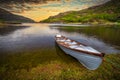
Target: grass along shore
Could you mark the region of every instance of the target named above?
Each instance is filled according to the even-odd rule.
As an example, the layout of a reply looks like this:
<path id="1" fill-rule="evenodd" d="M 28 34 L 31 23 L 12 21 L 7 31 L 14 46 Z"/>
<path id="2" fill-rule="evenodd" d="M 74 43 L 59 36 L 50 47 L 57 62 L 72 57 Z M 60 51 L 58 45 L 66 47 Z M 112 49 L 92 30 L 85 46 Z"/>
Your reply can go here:
<path id="1" fill-rule="evenodd" d="M 120 54 L 113 54 L 105 55 L 103 63 L 100 66 L 97 70 L 88 70 L 84 67 L 76 60 L 69 56 L 64 54 L 62 51 L 60 53 L 64 58 L 61 59 L 58 55 L 57 58 L 54 51 L 54 47 L 53 49 L 41 50 L 32 50 L 28 52 L 27 51 L 25 52 L 8 54 L 5 61 L 4 62 L 5 56 L 2 56 L 2 58 L 0 62 L 3 65 L 0 65 L 0 79 L 5 80 L 41 80 L 107 80 L 119 80 L 120 78 L 120 62 L 119 64 L 120 58 Z M 42 57 L 41 55 L 44 53 L 44 54 Z M 43 62 L 44 60 L 45 58 L 45 62 Z M 50 54 L 47 53 L 49 52 Z M 4 61 L 3 63 L 1 62 Z"/>

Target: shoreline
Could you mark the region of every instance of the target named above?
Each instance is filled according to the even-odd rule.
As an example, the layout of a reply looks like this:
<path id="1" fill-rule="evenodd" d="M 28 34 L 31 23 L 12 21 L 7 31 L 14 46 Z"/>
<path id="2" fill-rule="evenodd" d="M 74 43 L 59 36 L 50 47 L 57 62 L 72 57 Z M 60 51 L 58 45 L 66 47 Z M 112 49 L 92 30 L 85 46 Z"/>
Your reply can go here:
<path id="1" fill-rule="evenodd" d="M 100 26 L 104 25 L 102 26 L 109 25 L 107 26 L 118 25 L 119 27 L 120 23 L 115 22 L 113 23 L 103 23 L 105 24 L 101 23 L 103 24 L 97 23 L 98 24 L 90 23 L 59 23 L 61 22 L 55 23 L 56 22 L 49 23 L 39 22 L 41 23 L 35 22 L 30 24 L 47 24 L 54 25 L 58 26 L 56 25 L 69 26 L 74 26 L 72 27 L 77 26 Z M 13 23 L 9 22 L 5 23 L 7 22 L 3 23 L 0 22 L 0 29 L 2 26 L 13 25 L 19 25 L 24 23 L 18 23 L 20 22 L 16 23 L 18 22 Z"/>
<path id="2" fill-rule="evenodd" d="M 98 25 L 96 26 L 100 25 L 98 26 L 105 25 L 120 25 L 120 23 L 114 22 L 115 23 L 110 22 L 112 23 L 103 23 L 105 24 L 101 23 L 102 24 L 98 23 L 97 24 L 91 23 L 67 23 L 55 22 L 50 23 L 48 22 L 49 23 L 39 22 L 42 24 L 49 24 L 62 25 L 82 25 L 86 26 L 84 25 L 88 26 L 87 25 L 91 26 L 95 26 Z"/>

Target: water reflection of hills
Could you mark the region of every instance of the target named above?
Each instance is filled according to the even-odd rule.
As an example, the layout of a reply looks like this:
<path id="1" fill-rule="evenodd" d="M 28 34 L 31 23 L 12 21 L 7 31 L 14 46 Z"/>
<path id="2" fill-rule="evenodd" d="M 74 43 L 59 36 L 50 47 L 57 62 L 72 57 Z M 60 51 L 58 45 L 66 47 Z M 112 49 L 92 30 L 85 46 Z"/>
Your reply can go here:
<path id="1" fill-rule="evenodd" d="M 12 33 L 18 29 L 23 29 L 29 27 L 27 26 L 6 26 L 2 28 L 0 28 L 0 36 L 4 36 L 9 34 Z"/>
<path id="2" fill-rule="evenodd" d="M 63 34 L 63 35 L 65 34 L 69 34 L 67 33 L 71 34 L 66 36 L 70 36 L 68 37 L 73 38 L 83 43 L 91 46 L 102 52 L 109 53 L 117 53 L 120 51 L 114 48 L 116 48 L 120 49 L 120 41 L 119 43 L 120 39 L 119 37 L 120 31 L 120 29 L 119 29 L 115 27 L 51 27 L 54 29 L 59 30 L 59 32 Z"/>
<path id="3" fill-rule="evenodd" d="M 60 31 L 71 32 L 71 33 L 74 32 L 81 33 L 89 36 L 93 36 L 100 39 L 105 41 L 114 45 L 120 46 L 120 39 L 119 35 L 120 33 L 120 28 L 118 27 L 69 27 L 71 28 L 67 27 L 64 27 L 60 28 L 56 28 L 60 30 Z"/>

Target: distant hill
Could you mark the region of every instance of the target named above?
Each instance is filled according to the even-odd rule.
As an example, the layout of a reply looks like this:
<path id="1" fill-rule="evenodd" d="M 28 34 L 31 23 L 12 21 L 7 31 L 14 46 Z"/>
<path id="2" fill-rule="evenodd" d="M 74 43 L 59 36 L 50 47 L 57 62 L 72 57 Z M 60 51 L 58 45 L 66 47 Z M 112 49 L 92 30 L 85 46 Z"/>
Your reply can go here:
<path id="1" fill-rule="evenodd" d="M 0 21 L 9 22 L 34 22 L 34 21 L 28 18 L 22 16 L 16 15 L 13 14 L 3 9 L 0 9 Z"/>
<path id="2" fill-rule="evenodd" d="M 52 16 L 47 19 L 43 21 L 40 22 L 45 22 L 49 23 L 52 22 L 50 23 L 55 22 L 70 23 L 74 22 L 81 23 L 95 23 L 95 24 L 99 23 L 116 22 L 120 22 L 120 0 L 112 0 L 102 5 L 91 7 L 87 9 L 79 11 L 68 11 L 70 12 L 61 13 L 55 16 Z"/>

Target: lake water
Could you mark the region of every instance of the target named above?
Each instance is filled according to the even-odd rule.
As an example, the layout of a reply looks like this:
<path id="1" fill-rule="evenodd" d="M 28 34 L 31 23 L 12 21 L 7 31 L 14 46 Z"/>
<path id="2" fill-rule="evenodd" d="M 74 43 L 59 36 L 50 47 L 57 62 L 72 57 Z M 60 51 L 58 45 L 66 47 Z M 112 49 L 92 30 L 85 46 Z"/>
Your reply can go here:
<path id="1" fill-rule="evenodd" d="M 65 54 L 56 44 L 54 38 L 56 34 L 61 34 L 69 38 L 85 44 L 90 46 L 100 51 L 109 55 L 110 54 L 116 54 L 120 52 L 120 36 L 119 38 L 120 32 L 120 27 L 116 26 L 98 26 L 80 25 L 72 25 L 54 24 L 47 24 L 27 23 L 23 23 L 25 24 L 16 25 L 12 25 L 1 28 L 0 29 L 0 66 L 2 66 L 6 64 L 15 64 L 17 61 L 17 68 L 19 68 L 21 64 L 25 59 L 26 63 L 29 62 L 34 66 L 38 64 L 43 64 L 41 63 L 49 62 L 53 60 L 60 61 L 58 60 L 68 63 L 73 62 L 77 62 L 78 65 L 79 63 L 79 62 L 73 58 Z M 24 56 L 22 55 L 27 56 L 24 58 L 20 56 Z M 11 59 L 11 54 L 14 59 Z M 15 63 L 13 62 L 16 61 Z M 10 60 L 12 61 L 9 61 Z"/>

